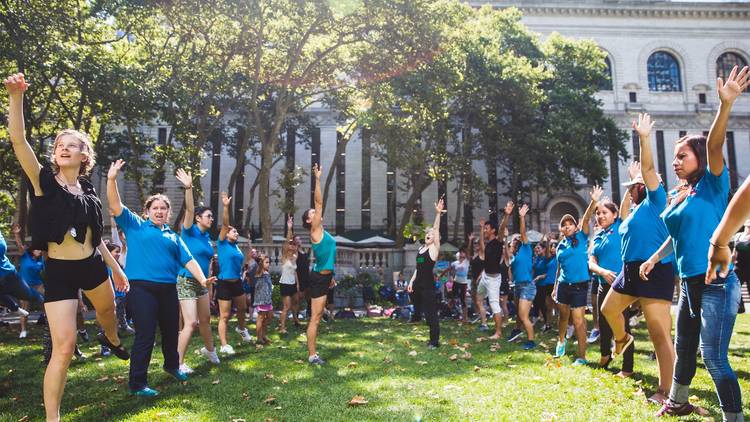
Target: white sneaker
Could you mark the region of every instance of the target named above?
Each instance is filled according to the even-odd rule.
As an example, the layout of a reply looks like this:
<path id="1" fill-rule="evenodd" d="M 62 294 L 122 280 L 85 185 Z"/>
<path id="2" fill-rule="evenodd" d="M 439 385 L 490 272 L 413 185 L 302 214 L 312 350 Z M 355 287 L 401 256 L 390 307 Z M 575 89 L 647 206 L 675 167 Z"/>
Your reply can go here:
<path id="1" fill-rule="evenodd" d="M 200 353 L 212 363 L 215 364 L 219 364 L 220 362 L 219 358 L 216 352 L 216 350 L 210 351 L 209 352 L 205 346 L 200 349 Z"/>
<path id="2" fill-rule="evenodd" d="M 566 335 L 566 339 L 570 339 L 573 336 L 574 332 L 574 327 L 573 325 L 569 325 L 567 328 Z"/>
<path id="3" fill-rule="evenodd" d="M 220 353 L 228 355 L 232 355 L 236 353 L 235 352 L 232 346 L 228 344 L 220 347 Z"/>
<path id="4" fill-rule="evenodd" d="M 179 371 L 186 374 L 191 374 L 195 371 L 187 365 L 183 363 L 179 367 Z"/>
<path id="5" fill-rule="evenodd" d="M 19 335 L 19 339 L 23 339 L 27 338 L 27 332 L 28 331 L 25 330 L 21 331 Z"/>
<path id="6" fill-rule="evenodd" d="M 252 338 L 247 329 L 241 330 L 240 331 L 239 327 L 236 327 L 235 330 L 238 334 L 239 333 L 242 338 L 243 341 L 246 342 L 252 342 Z"/>

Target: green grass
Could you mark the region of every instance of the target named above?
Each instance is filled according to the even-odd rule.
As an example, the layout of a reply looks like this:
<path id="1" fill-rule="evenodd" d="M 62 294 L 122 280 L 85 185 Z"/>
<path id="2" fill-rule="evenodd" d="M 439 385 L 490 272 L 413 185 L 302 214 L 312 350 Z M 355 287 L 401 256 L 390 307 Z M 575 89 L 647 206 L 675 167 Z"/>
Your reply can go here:
<path id="1" fill-rule="evenodd" d="M 531 352 L 520 351 L 520 344 L 501 343 L 494 353 L 491 341 L 476 342 L 480 334 L 472 327 L 461 327 L 452 321 L 441 323 L 443 347 L 434 352 L 425 349 L 427 330 L 425 325 L 410 325 L 386 319 L 363 319 L 323 325 L 320 340 L 320 353 L 330 363 L 321 369 L 308 366 L 302 337 L 295 330 L 281 339 L 275 332 L 271 337 L 274 343 L 264 348 L 238 344 L 240 338 L 231 330 L 237 354 L 214 367 L 193 352 L 200 344 L 196 335 L 189 351 L 188 363 L 197 371 L 184 385 L 170 378 L 161 369 L 161 352 L 156 347 L 148 381 L 162 393 L 156 399 L 139 399 L 127 395 L 127 364 L 113 357 L 100 359 L 92 342 L 81 348 L 90 358 L 71 364 L 62 410 L 65 420 L 88 421 L 117 420 L 141 421 L 164 420 L 174 421 L 289 420 L 381 420 L 385 421 L 454 420 L 648 420 L 657 409 L 645 401 L 657 384 L 657 366 L 648 357 L 651 350 L 643 324 L 637 329 L 636 376 L 630 380 L 619 380 L 610 372 L 593 367 L 573 368 L 571 356 L 555 362 L 550 355 L 555 341 L 551 334 L 539 337 L 549 350 L 541 348 Z M 41 362 L 40 330 L 35 325 L 28 340 L 17 340 L 16 328 L 0 330 L 0 421 L 16 421 L 28 415 L 29 420 L 41 420 L 44 416 L 41 396 L 43 369 Z M 740 314 L 730 349 L 730 359 L 746 395 L 750 390 L 750 317 Z M 707 408 L 715 419 L 721 418 L 713 383 L 701 363 L 691 391 L 693 403 Z M 346 405 L 354 395 L 363 395 L 369 404 L 356 407 Z M 589 348 L 588 359 L 598 363 L 598 346 Z M 458 355 L 455 361 L 449 359 L 453 353 Z"/>

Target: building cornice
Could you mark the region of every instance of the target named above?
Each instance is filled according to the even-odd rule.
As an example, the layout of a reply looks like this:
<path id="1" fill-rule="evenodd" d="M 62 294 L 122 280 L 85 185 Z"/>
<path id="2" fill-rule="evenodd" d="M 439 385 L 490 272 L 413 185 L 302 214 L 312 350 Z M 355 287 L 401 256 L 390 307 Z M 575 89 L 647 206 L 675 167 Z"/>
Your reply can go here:
<path id="1" fill-rule="evenodd" d="M 532 1 L 526 0 L 521 5 L 517 2 L 499 1 L 484 2 L 480 1 L 468 1 L 469 5 L 477 7 L 488 4 L 498 8 L 515 7 L 528 16 L 557 16 L 635 18 L 672 18 L 695 19 L 750 19 L 750 3 L 678 3 L 656 2 L 620 2 L 609 4 L 603 1 L 572 5 L 561 5 L 562 2 Z"/>

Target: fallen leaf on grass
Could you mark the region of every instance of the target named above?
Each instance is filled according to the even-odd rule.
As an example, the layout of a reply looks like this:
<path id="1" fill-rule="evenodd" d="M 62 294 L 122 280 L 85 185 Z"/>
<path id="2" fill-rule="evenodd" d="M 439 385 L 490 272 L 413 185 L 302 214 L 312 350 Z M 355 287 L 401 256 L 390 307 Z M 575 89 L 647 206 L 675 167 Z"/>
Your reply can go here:
<path id="1" fill-rule="evenodd" d="M 349 369 L 356 368 L 358 365 L 358 363 L 353 361 L 347 364 L 347 368 L 351 368 Z"/>
<path id="2" fill-rule="evenodd" d="M 368 400 L 366 400 L 364 396 L 359 395 L 355 395 L 348 403 L 349 406 L 358 406 L 368 404 Z"/>
<path id="3" fill-rule="evenodd" d="M 467 349 L 471 347 L 471 344 L 469 343 L 463 343 L 463 348 Z"/>
<path id="4" fill-rule="evenodd" d="M 643 382 L 643 380 L 641 379 L 639 380 L 638 380 L 634 383 L 637 385 L 641 385 Z"/>
<path id="5" fill-rule="evenodd" d="M 546 351 L 547 351 L 551 348 L 548 345 L 542 342 L 541 343 L 540 341 L 539 346 L 542 348 Z"/>
<path id="6" fill-rule="evenodd" d="M 425 365 L 429 362 L 425 361 L 417 361 L 415 362 L 419 365 Z"/>
<path id="7" fill-rule="evenodd" d="M 18 422 L 27 422 L 29 420 L 29 416 L 27 415 L 25 415 L 19 419 Z"/>
<path id="8" fill-rule="evenodd" d="M 246 422 L 246 420 L 244 419 L 232 419 L 231 422 Z"/>
<path id="9" fill-rule="evenodd" d="M 474 340 L 478 343 L 480 343 L 486 341 L 486 337 L 479 337 Z"/>
<path id="10" fill-rule="evenodd" d="M 294 361 L 295 363 L 300 364 L 304 364 L 304 361 L 302 360 L 298 359 Z"/>
<path id="11" fill-rule="evenodd" d="M 264 379 L 273 379 L 274 377 L 275 376 L 271 373 L 267 373 L 264 375 Z"/>
<path id="12" fill-rule="evenodd" d="M 217 379 L 213 381 L 212 384 L 214 385 L 218 385 L 220 383 L 220 379 Z"/>
<path id="13" fill-rule="evenodd" d="M 474 366 L 473 370 L 476 372 L 479 372 L 481 368 L 478 366 Z"/>
<path id="14" fill-rule="evenodd" d="M 453 354 L 448 358 L 452 361 L 456 361 L 458 358 L 457 354 Z"/>
<path id="15" fill-rule="evenodd" d="M 276 398 L 272 396 L 269 395 L 264 401 L 264 404 L 271 404 L 275 402 L 276 400 Z"/>
<path id="16" fill-rule="evenodd" d="M 515 368 L 518 366 L 513 364 L 508 364 L 507 367 L 510 368 Z"/>
<path id="17" fill-rule="evenodd" d="M 109 380 L 109 377 L 107 376 L 103 376 L 105 377 L 102 377 L 96 380 L 98 382 L 104 382 Z"/>
<path id="18" fill-rule="evenodd" d="M 411 356 L 415 356 L 417 355 L 417 351 L 415 350 L 413 350 L 409 352 L 408 355 Z"/>
<path id="19" fill-rule="evenodd" d="M 286 379 L 284 379 L 280 382 L 282 382 L 282 384 L 288 384 L 288 380 Z"/>
<path id="20" fill-rule="evenodd" d="M 633 394 L 635 395 L 633 396 L 645 396 L 645 393 L 642 388 L 639 388 L 635 390 Z"/>
<path id="21" fill-rule="evenodd" d="M 466 360 L 468 360 L 472 358 L 472 354 L 468 352 L 464 352 L 461 357 Z"/>
<path id="22" fill-rule="evenodd" d="M 695 402 L 700 400 L 698 396 L 695 395 L 691 395 L 689 398 L 690 401 Z"/>
<path id="23" fill-rule="evenodd" d="M 457 339 L 453 338 L 449 340 L 449 344 L 452 346 L 456 346 L 458 343 Z"/>
<path id="24" fill-rule="evenodd" d="M 393 363 L 393 359 L 389 358 L 390 357 L 385 357 L 383 360 L 384 363 L 389 364 Z"/>
<path id="25" fill-rule="evenodd" d="M 247 392 L 243 392 L 242 395 L 242 399 L 244 400 L 248 400 L 249 398 L 249 394 Z"/>

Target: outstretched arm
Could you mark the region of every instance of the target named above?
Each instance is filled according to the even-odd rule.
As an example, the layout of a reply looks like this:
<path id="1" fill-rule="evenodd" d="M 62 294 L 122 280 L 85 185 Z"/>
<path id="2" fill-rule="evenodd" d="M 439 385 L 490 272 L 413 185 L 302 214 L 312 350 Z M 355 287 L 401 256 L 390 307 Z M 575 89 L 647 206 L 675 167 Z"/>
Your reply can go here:
<path id="1" fill-rule="evenodd" d="M 123 211 L 123 204 L 122 204 L 117 185 L 117 177 L 121 169 L 125 163 L 122 159 L 119 159 L 110 165 L 107 176 L 107 195 L 110 209 L 114 217 L 119 217 Z"/>
<path id="2" fill-rule="evenodd" d="M 650 135 L 655 122 L 651 120 L 650 114 L 641 113 L 637 122 L 632 122 L 632 127 L 639 134 L 640 158 L 641 173 L 648 191 L 653 191 L 657 189 L 659 184 L 658 176 L 656 172 L 651 148 Z"/>
<path id="3" fill-rule="evenodd" d="M 507 225 L 509 217 L 512 213 L 514 207 L 514 203 L 512 201 L 508 201 L 504 209 L 504 213 L 502 221 L 498 229 L 497 238 L 505 240 L 505 232 Z"/>
<path id="4" fill-rule="evenodd" d="M 315 213 L 312 219 L 311 226 L 311 240 L 315 243 L 319 242 L 322 238 L 323 232 L 322 216 L 323 210 L 323 202 L 320 179 L 322 172 L 319 165 L 315 164 L 313 167 L 313 182 L 315 183 L 314 200 L 314 205 Z"/>
<path id="5" fill-rule="evenodd" d="M 435 205 L 436 214 L 433 226 L 433 242 L 430 246 L 430 255 L 433 260 L 437 260 L 439 255 L 440 243 L 440 223 L 441 217 L 444 207 L 444 201 L 441 197 Z"/>
<path id="6" fill-rule="evenodd" d="M 20 164 L 35 190 L 35 195 L 43 195 L 39 183 L 39 175 L 41 167 L 37 158 L 25 137 L 25 126 L 23 112 L 23 99 L 24 93 L 29 85 L 21 72 L 8 77 L 4 81 L 5 87 L 9 94 L 8 127 L 12 146 Z"/>
<path id="7" fill-rule="evenodd" d="M 20 236 L 21 229 L 19 225 L 18 224 L 14 224 L 12 229 L 14 237 L 18 250 L 22 252 L 22 253 L 26 252 L 26 247 Z"/>
<path id="8" fill-rule="evenodd" d="M 195 209 L 192 189 L 193 187 L 192 175 L 182 169 L 178 169 L 176 173 L 176 177 L 181 184 L 182 184 L 185 191 L 185 212 L 182 225 L 183 229 L 187 229 L 191 228 L 195 219 L 194 217 Z"/>
<path id="9" fill-rule="evenodd" d="M 287 255 L 290 245 L 293 240 L 294 236 L 293 231 L 293 217 L 290 213 L 287 220 L 287 238 L 282 247 L 282 257 L 285 257 Z"/>
<path id="10" fill-rule="evenodd" d="M 222 219 L 222 223 L 219 235 L 219 240 L 221 241 L 225 240 L 231 224 L 229 216 L 229 207 L 232 198 L 228 196 L 226 192 L 222 192 L 221 197 L 223 208 Z"/>
<path id="11" fill-rule="evenodd" d="M 726 277 L 732 259 L 730 250 L 728 244 L 731 238 L 740 228 L 745 220 L 750 219 L 750 176 L 745 181 L 730 202 L 728 207 L 721 221 L 711 237 L 708 257 L 709 261 L 706 277 L 706 283 L 709 283 L 716 278 L 716 270 L 720 271 L 722 277 Z"/>
<path id="12" fill-rule="evenodd" d="M 525 218 L 529 209 L 528 205 L 524 204 L 519 210 L 520 224 L 520 230 L 521 242 L 524 244 L 528 244 L 528 239 L 526 227 L 526 223 Z"/>
<path id="13" fill-rule="evenodd" d="M 479 256 L 482 261 L 486 260 L 485 259 L 485 249 L 484 232 L 485 220 L 482 218 L 480 218 L 479 242 Z"/>
<path id="14" fill-rule="evenodd" d="M 734 102 L 739 96 L 748 86 L 748 77 L 750 70 L 747 65 L 740 72 L 735 65 L 725 83 L 721 78 L 717 78 L 716 85 L 720 101 L 720 106 L 714 121 L 709 132 L 706 148 L 707 148 L 708 167 L 713 175 L 718 176 L 723 172 L 724 166 L 723 146 L 725 139 L 728 120 Z"/>
<path id="15" fill-rule="evenodd" d="M 599 186 L 595 185 L 590 193 L 591 201 L 588 206 L 584 214 L 579 223 L 579 229 L 583 231 L 587 236 L 590 234 L 590 226 L 589 222 L 603 193 L 603 189 Z"/>

